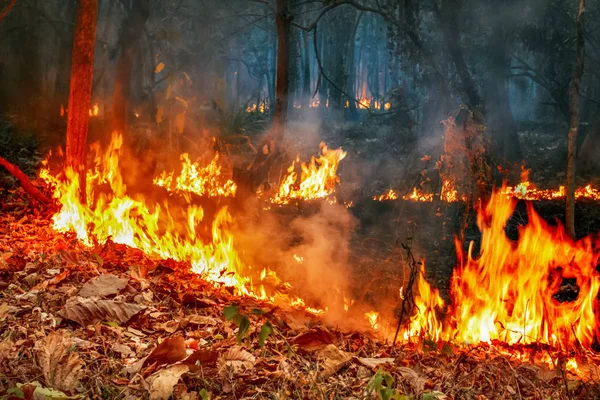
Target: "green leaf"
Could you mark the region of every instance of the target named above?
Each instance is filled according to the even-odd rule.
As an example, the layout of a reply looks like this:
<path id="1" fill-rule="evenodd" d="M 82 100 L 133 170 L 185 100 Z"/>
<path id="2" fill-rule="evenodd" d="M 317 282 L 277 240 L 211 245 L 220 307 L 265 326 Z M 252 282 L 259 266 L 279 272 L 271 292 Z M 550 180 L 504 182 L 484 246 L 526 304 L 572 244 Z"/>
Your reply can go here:
<path id="1" fill-rule="evenodd" d="M 23 398 L 24 398 L 24 392 L 19 388 L 11 388 L 7 390 L 7 394 L 10 394 L 14 396 L 14 397 Z"/>
<path id="2" fill-rule="evenodd" d="M 423 349 L 426 353 L 429 352 L 434 352 L 438 350 L 437 343 L 429 339 L 425 339 L 423 343 Z"/>
<path id="3" fill-rule="evenodd" d="M 234 317 L 239 314 L 239 310 L 237 306 L 231 305 L 232 306 L 225 307 L 223 311 L 224 316 L 226 320 L 233 320 Z"/>
<path id="4" fill-rule="evenodd" d="M 251 314 L 256 315 L 261 315 L 266 314 L 266 311 L 263 310 L 258 308 L 254 308 L 251 310 Z"/>
<path id="5" fill-rule="evenodd" d="M 111 321 L 107 321 L 105 322 L 104 323 L 104 324 L 110 327 L 115 328 L 119 327 L 119 324 L 117 322 Z"/>
<path id="6" fill-rule="evenodd" d="M 422 400 L 436 400 L 440 399 L 445 398 L 448 396 L 443 393 L 438 391 L 433 391 L 435 392 L 424 393 L 422 396 Z"/>
<path id="7" fill-rule="evenodd" d="M 207 393 L 206 389 L 201 389 L 199 393 L 200 396 L 202 400 L 209 400 L 208 391 Z"/>
<path id="8" fill-rule="evenodd" d="M 259 335 L 259 343 L 260 347 L 264 347 L 266 339 L 267 339 L 269 335 L 273 332 L 273 328 L 270 322 L 266 322 L 262 327 L 260 332 Z"/>
<path id="9" fill-rule="evenodd" d="M 238 332 L 236 336 L 238 342 L 242 342 L 241 341 L 246 335 L 249 329 L 250 325 L 250 321 L 248 317 L 246 316 L 242 316 L 241 320 L 240 320 Z"/>

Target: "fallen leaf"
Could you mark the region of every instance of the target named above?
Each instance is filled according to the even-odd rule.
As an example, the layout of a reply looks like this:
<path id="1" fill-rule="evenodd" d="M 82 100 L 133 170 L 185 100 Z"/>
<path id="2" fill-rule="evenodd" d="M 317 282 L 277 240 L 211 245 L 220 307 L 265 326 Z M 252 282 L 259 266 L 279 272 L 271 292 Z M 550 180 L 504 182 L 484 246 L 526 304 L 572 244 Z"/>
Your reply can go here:
<path id="1" fill-rule="evenodd" d="M 245 369 L 252 369 L 256 363 L 256 357 L 250 353 L 239 346 L 234 346 L 224 355 L 223 359 L 226 365 L 232 367 L 235 372 Z"/>
<path id="2" fill-rule="evenodd" d="M 187 319 L 190 324 L 203 326 L 204 325 L 210 325 L 212 326 L 217 325 L 218 321 L 214 318 L 206 316 L 195 315 L 191 315 L 187 317 Z"/>
<path id="3" fill-rule="evenodd" d="M 183 364 L 177 364 L 161 370 L 158 372 L 156 377 L 153 381 L 149 390 L 150 400 L 166 400 L 170 398 L 173 393 L 174 387 L 178 382 L 182 375 L 188 372 L 189 370 L 188 366 Z"/>
<path id="4" fill-rule="evenodd" d="M 183 363 L 189 366 L 191 371 L 196 372 L 194 371 L 203 367 L 215 367 L 217 363 L 218 359 L 218 352 L 211 350 L 197 350 L 184 360 Z"/>
<path id="5" fill-rule="evenodd" d="M 111 274 L 106 274 L 94 278 L 85 283 L 79 292 L 77 296 L 86 297 L 104 297 L 119 293 L 123 289 L 127 286 L 128 280 L 123 278 L 119 278 Z"/>
<path id="6" fill-rule="evenodd" d="M 330 332 L 324 329 L 318 328 L 305 333 L 299 335 L 293 338 L 289 342 L 290 344 L 299 346 L 298 348 L 306 351 L 311 352 L 324 349 L 328 345 L 332 344 L 335 338 Z"/>
<path id="7" fill-rule="evenodd" d="M 379 365 L 388 363 L 393 364 L 393 363 L 395 359 L 393 358 L 356 358 L 357 361 L 364 366 L 365 366 L 372 369 L 376 369 Z"/>
<path id="8" fill-rule="evenodd" d="M 83 375 L 83 363 L 76 352 L 69 352 L 73 344 L 70 338 L 64 336 L 60 330 L 56 332 L 52 332 L 44 338 L 37 353 L 38 361 L 42 371 L 45 381 L 48 386 L 62 390 L 72 390 L 78 385 L 79 381 Z"/>
<path id="9" fill-rule="evenodd" d="M 421 375 L 412 369 L 407 367 L 398 367 L 397 370 L 404 379 L 410 384 L 415 392 L 420 393 L 424 390 L 424 386 L 427 379 L 426 377 Z"/>
<path id="10" fill-rule="evenodd" d="M 147 307 L 136 304 L 110 300 L 101 300 L 78 297 L 78 296 L 69 299 L 59 314 L 63 317 L 84 326 L 92 325 L 100 321 L 112 321 L 122 325 L 135 315 Z"/>
<path id="11" fill-rule="evenodd" d="M 70 396 L 58 390 L 43 387 L 39 382 L 32 382 L 24 385 L 18 384 L 17 383 L 17 387 L 23 390 L 25 399 L 31 398 L 37 400 L 43 400 L 47 399 L 52 400 L 65 400 L 78 399 L 82 397 L 78 395 Z"/>
<path id="12" fill-rule="evenodd" d="M 323 361 L 321 374 L 325 378 L 329 377 L 336 373 L 344 367 L 353 357 L 351 353 L 345 352 L 339 349 L 333 344 L 328 344 L 324 349 L 319 352 L 319 358 Z"/>
<path id="13" fill-rule="evenodd" d="M 120 343 L 114 343 L 112 346 L 112 350 L 115 352 L 120 354 L 122 358 L 129 357 L 133 355 L 134 353 L 132 349 L 128 346 Z"/>
<path id="14" fill-rule="evenodd" d="M 155 362 L 159 365 L 172 364 L 183 359 L 187 356 L 185 340 L 181 335 L 176 337 L 166 339 L 157 346 L 150 354 L 142 365 L 143 368 Z"/>

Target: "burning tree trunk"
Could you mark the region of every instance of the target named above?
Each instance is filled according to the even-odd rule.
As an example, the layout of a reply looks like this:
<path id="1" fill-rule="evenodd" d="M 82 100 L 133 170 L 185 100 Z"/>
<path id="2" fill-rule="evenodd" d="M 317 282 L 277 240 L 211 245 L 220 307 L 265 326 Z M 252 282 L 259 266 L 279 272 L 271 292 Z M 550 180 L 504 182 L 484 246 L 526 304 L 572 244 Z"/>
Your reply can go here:
<path id="1" fill-rule="evenodd" d="M 68 115 L 66 145 L 66 164 L 79 172 L 84 168 L 87 143 L 88 124 L 92 85 L 94 53 L 98 7 L 98 0 L 80 0 L 76 17 L 75 37 L 73 48 L 69 98 L 68 105 Z"/>
<path id="2" fill-rule="evenodd" d="M 579 9 L 577 21 L 577 53 L 576 66 L 570 91 L 570 127 L 568 135 L 568 146 L 566 198 L 566 226 L 567 232 L 571 237 L 575 237 L 574 211 L 575 201 L 574 197 L 575 187 L 576 151 L 576 143 L 579 120 L 579 94 L 581 81 L 584 70 L 584 58 L 585 54 L 584 47 L 584 20 L 585 0 L 579 0 Z"/>
<path id="3" fill-rule="evenodd" d="M 277 36 L 278 40 L 277 45 L 277 65 L 275 110 L 273 119 L 272 138 L 275 143 L 279 144 L 283 138 L 285 125 L 287 120 L 288 106 L 289 80 L 289 50 L 290 28 L 292 18 L 289 12 L 289 0 L 276 0 L 276 14 Z"/>
<path id="4" fill-rule="evenodd" d="M 146 21 L 149 16 L 149 4 L 148 0 L 144 0 L 135 3 L 134 7 L 130 8 L 128 17 L 123 20 L 121 34 L 119 40 L 121 52 L 118 64 L 113 95 L 112 115 L 113 121 L 113 131 L 124 132 L 126 128 L 128 118 L 127 105 L 130 97 L 131 85 L 131 74 L 133 62 L 133 58 L 134 46 L 142 34 Z"/>

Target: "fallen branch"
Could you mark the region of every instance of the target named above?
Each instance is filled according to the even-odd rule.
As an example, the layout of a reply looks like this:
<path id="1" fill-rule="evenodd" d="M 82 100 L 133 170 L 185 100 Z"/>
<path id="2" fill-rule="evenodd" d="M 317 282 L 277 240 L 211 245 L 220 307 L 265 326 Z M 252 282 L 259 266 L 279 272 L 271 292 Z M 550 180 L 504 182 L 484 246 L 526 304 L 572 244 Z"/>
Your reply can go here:
<path id="1" fill-rule="evenodd" d="M 15 4 L 16 2 L 16 0 L 12 0 L 0 14 L 0 21 L 8 14 Z"/>
<path id="2" fill-rule="evenodd" d="M 50 200 L 40 191 L 33 185 L 27 175 L 21 171 L 21 169 L 15 165 L 11 163 L 2 157 L 0 157 L 0 165 L 4 166 L 8 171 L 12 175 L 19 180 L 20 183 L 24 190 L 32 197 L 39 202 L 43 204 L 49 204 Z"/>

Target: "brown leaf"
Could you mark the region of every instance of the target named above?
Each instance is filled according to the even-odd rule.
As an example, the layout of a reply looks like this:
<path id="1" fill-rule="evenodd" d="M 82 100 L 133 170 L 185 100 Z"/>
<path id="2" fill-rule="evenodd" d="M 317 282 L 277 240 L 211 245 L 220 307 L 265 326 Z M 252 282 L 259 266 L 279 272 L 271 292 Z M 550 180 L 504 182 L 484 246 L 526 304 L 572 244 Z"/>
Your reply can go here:
<path id="1" fill-rule="evenodd" d="M 330 332 L 324 329 L 318 328 L 302 334 L 298 335 L 290 340 L 290 344 L 299 346 L 298 348 L 306 351 L 311 352 L 324 349 L 328 345 L 332 344 L 335 338 Z"/>
<path id="2" fill-rule="evenodd" d="M 321 374 L 325 378 L 327 378 L 338 372 L 340 370 L 353 358 L 352 354 L 347 352 L 342 351 L 332 344 L 328 344 L 324 349 L 319 352 L 319 358 L 323 361 Z"/>
<path id="3" fill-rule="evenodd" d="M 243 369 L 252 369 L 256 363 L 256 357 L 250 353 L 239 346 L 234 346 L 224 355 L 223 360 L 227 366 L 231 367 L 237 372 Z"/>
<path id="4" fill-rule="evenodd" d="M 142 368 L 155 362 L 159 365 L 172 364 L 183 359 L 187 356 L 185 340 L 181 335 L 176 337 L 166 339 L 157 346 L 150 354 L 143 363 Z"/>
<path id="5" fill-rule="evenodd" d="M 156 377 L 153 381 L 149 390 L 150 394 L 150 400 L 166 400 L 170 398 L 173 393 L 174 387 L 179 381 L 182 375 L 189 371 L 188 366 L 183 364 L 177 364 L 164 369 L 158 372 Z"/>
<path id="6" fill-rule="evenodd" d="M 394 358 L 356 358 L 357 361 L 361 364 L 367 367 L 372 369 L 376 369 L 379 365 L 388 363 L 393 364 L 395 360 Z"/>
<path id="7" fill-rule="evenodd" d="M 78 296 L 69 299 L 59 314 L 63 317 L 84 326 L 91 325 L 101 321 L 112 321 L 122 325 L 135 315 L 146 308 L 145 306 L 118 301 L 108 300 L 100 300 L 78 297 Z"/>
<path id="8" fill-rule="evenodd" d="M 111 274 L 106 274 L 94 278 L 85 283 L 79 292 L 77 296 L 86 297 L 104 297 L 119 293 L 123 289 L 125 288 L 128 282 L 128 279 L 119 278 Z"/>
<path id="9" fill-rule="evenodd" d="M 421 375 L 412 369 L 407 367 L 398 367 L 397 370 L 400 374 L 410 385 L 415 392 L 420 393 L 424 390 L 424 386 L 427 379 L 425 376 Z"/>
<path id="10" fill-rule="evenodd" d="M 204 367 L 215 367 L 217 363 L 219 354 L 215 351 L 211 350 L 197 350 L 184 360 L 183 363 L 189 366 L 191 371 L 195 372 L 198 369 Z"/>
<path id="11" fill-rule="evenodd" d="M 78 384 L 83 374 L 82 368 L 83 364 L 76 352 L 70 352 L 73 343 L 70 339 L 64 336 L 60 330 L 49 334 L 43 341 L 37 353 L 38 361 L 45 379 L 46 385 L 53 388 L 66 391 L 73 390 Z"/>

